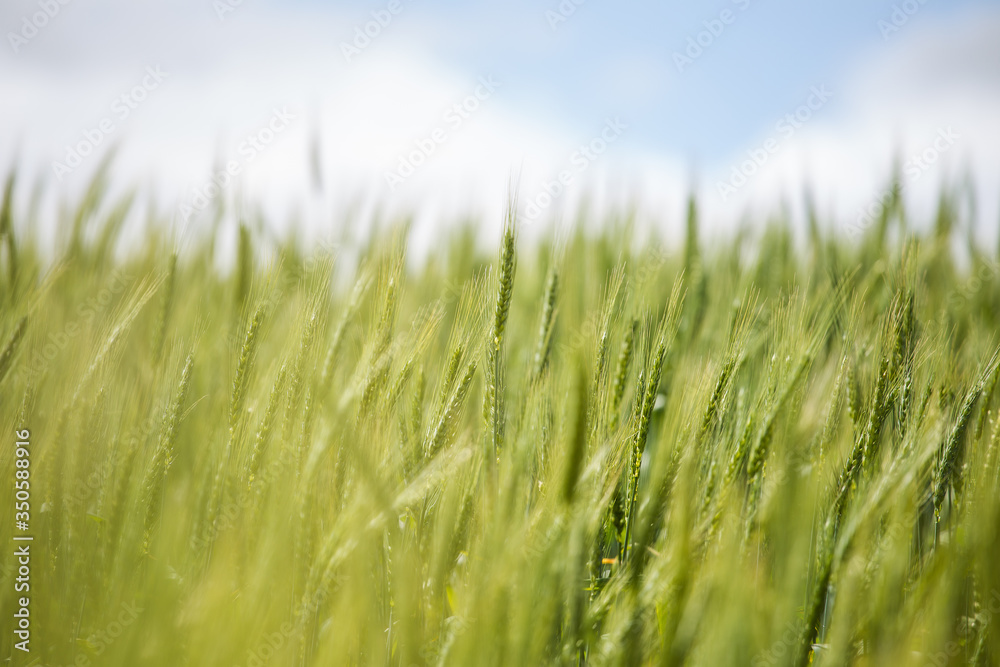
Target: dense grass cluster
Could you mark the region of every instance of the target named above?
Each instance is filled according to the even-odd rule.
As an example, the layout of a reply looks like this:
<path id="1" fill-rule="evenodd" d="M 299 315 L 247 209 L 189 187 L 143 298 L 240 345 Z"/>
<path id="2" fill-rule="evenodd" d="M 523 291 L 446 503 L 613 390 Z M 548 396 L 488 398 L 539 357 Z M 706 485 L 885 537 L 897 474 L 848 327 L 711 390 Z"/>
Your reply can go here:
<path id="1" fill-rule="evenodd" d="M 627 218 L 606 222 L 603 232 L 523 244 L 512 204 L 495 259 L 481 255 L 471 228 L 454 233 L 423 262 L 407 261 L 404 227 L 385 230 L 363 247 L 351 279 L 327 251 L 303 252 L 294 242 L 272 243 L 241 225 L 231 273 L 216 269 L 218 227 L 184 246 L 173 243 L 168 226 L 150 225 L 142 248 L 114 253 L 131 200 L 107 202 L 97 186 L 61 225 L 55 263 L 46 264 L 30 221 L 13 216 L 9 187 L 0 216 L 0 418 L 1 540 L 12 545 L 14 430 L 31 429 L 33 554 L 31 656 L 17 652 L 5 617 L 1 657 L 38 665 L 606 665 L 993 665 L 1000 659 L 1000 424 L 997 395 L 1000 282 L 996 255 L 969 245 L 968 260 L 956 261 L 958 209 L 947 194 L 930 232 L 916 234 L 896 201 L 856 244 L 846 243 L 835 222 L 812 220 L 805 239 L 780 222 L 706 246 L 698 241 L 698 207 L 689 205 L 686 244 L 675 251 L 637 234 Z M 13 610 L 15 558 L 5 545 L 0 601 Z"/>

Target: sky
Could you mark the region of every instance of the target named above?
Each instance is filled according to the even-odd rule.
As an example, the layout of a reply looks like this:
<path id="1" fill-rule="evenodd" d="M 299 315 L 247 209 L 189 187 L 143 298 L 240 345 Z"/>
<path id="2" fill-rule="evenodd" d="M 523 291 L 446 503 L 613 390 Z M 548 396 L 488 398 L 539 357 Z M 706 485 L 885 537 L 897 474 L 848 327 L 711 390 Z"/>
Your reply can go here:
<path id="1" fill-rule="evenodd" d="M 44 193 L 43 215 L 79 195 L 113 148 L 112 184 L 121 191 L 136 187 L 143 204 L 180 226 L 206 224 L 216 203 L 224 201 L 232 212 L 260 206 L 278 234 L 295 225 L 319 235 L 393 216 L 414 215 L 419 245 L 432 246 L 441 227 L 472 215 L 487 228 L 499 226 L 507 189 L 516 184 L 523 226 L 530 230 L 572 222 L 581 206 L 594 210 L 633 209 L 669 236 L 681 234 L 684 199 L 694 189 L 704 214 L 706 234 L 731 231 L 743 221 L 785 209 L 796 216 L 808 186 L 826 222 L 849 234 L 865 230 L 889 181 L 894 158 L 900 162 L 904 195 L 919 225 L 929 222 L 941 184 L 972 182 L 977 196 L 968 206 L 978 239 L 994 248 L 1000 224 L 1000 1 L 965 0 L 845 1 L 716 0 L 696 3 L 588 0 L 477 2 L 438 0 L 381 0 L 350 2 L 239 0 L 6 0 L 0 7 L 0 169 L 19 165 L 18 201 L 26 202 L 33 190 Z"/>

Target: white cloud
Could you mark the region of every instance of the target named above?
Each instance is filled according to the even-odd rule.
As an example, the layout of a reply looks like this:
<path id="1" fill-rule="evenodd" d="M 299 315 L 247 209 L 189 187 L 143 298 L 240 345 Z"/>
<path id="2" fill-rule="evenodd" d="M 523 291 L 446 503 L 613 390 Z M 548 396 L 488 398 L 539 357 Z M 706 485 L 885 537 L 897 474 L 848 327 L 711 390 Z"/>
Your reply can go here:
<path id="1" fill-rule="evenodd" d="M 917 221 L 927 225 L 936 210 L 936 200 L 942 178 L 952 183 L 968 171 L 976 181 L 979 193 L 980 238 L 994 243 L 1000 190 L 1000 75 L 1000 11 L 979 9 L 931 24 L 905 26 L 891 38 L 885 48 L 862 54 L 838 82 L 831 84 L 838 101 L 828 111 L 818 113 L 795 134 L 728 204 L 722 205 L 714 188 L 706 189 L 706 201 L 716 203 L 718 214 L 734 219 L 748 206 L 765 207 L 779 200 L 782 195 L 797 197 L 806 181 L 815 186 L 823 213 L 836 215 L 842 227 L 857 220 L 859 210 L 876 200 L 888 181 L 894 156 L 917 165 L 925 151 L 931 157 L 938 132 L 950 128 L 959 136 L 954 145 L 938 155 L 916 182 L 905 178 L 904 194 Z M 731 168 L 747 158 L 744 148 L 715 168 L 712 185 L 730 173 Z"/>
<path id="2" fill-rule="evenodd" d="M 445 119 L 446 111 L 475 92 L 477 80 L 421 53 L 419 36 L 433 34 L 422 17 L 407 24 L 406 9 L 349 64 L 339 46 L 367 16 L 323 8 L 288 10 L 247 0 L 220 22 L 208 3 L 189 0 L 138 5 L 117 0 L 88 0 L 87 8 L 72 2 L 16 57 L 0 59 L 0 123 L 14 131 L 0 136 L 0 161 L 18 157 L 33 170 L 46 170 L 110 112 L 113 101 L 141 81 L 146 65 L 160 65 L 170 76 L 111 135 L 122 147 L 117 166 L 119 181 L 152 187 L 160 203 L 189 201 L 220 160 L 241 159 L 240 142 L 266 125 L 275 107 L 287 107 L 297 119 L 241 170 L 239 183 L 225 194 L 260 201 L 280 219 L 296 209 L 314 226 L 328 220 L 331 209 L 363 197 L 370 211 L 378 201 L 389 216 L 419 208 L 423 245 L 434 243 L 432 220 L 474 211 L 497 223 L 510 173 L 519 173 L 523 196 L 530 197 L 566 165 L 574 151 L 593 136 L 524 114 L 505 93 L 507 81 L 456 127 Z M 784 195 L 797 197 L 806 178 L 817 186 L 822 207 L 849 219 L 884 183 L 894 149 L 917 150 L 932 142 L 938 127 L 953 126 L 962 139 L 926 176 L 928 184 L 968 163 L 982 186 L 982 214 L 995 222 L 1000 148 L 1000 12 L 980 10 L 940 24 L 906 27 L 832 85 L 837 104 L 816 114 L 729 202 L 720 203 L 714 184 L 775 129 L 766 126 L 757 140 L 702 173 L 703 207 L 716 229 L 740 219 L 747 206 L 772 207 Z M 584 195 L 599 206 L 610 206 L 633 196 L 660 219 L 679 220 L 690 176 L 685 156 L 655 154 L 642 148 L 641 137 L 626 137 L 586 170 L 550 209 L 555 217 L 566 216 Z M 625 56 L 616 66 L 633 74 L 618 77 L 606 67 L 600 78 L 638 106 L 656 88 L 642 86 L 641 76 L 655 77 L 663 68 Z M 384 176 L 438 128 L 446 129 L 446 138 L 406 182 L 392 191 Z M 318 125 L 327 192 L 324 202 L 310 197 L 309 149 Z M 18 1 L 0 9 L 0 25 L 13 26 L 35 3 Z M 97 160 L 92 158 L 62 184 L 69 192 L 80 191 Z M 915 211 L 926 213 L 937 188 L 920 188 Z"/>

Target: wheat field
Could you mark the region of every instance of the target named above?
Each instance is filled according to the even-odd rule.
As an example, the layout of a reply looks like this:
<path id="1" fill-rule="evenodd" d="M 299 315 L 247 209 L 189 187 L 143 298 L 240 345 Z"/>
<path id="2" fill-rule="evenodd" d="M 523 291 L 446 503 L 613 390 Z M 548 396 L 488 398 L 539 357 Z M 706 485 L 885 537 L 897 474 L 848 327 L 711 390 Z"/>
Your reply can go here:
<path id="1" fill-rule="evenodd" d="M 696 200 L 689 205 L 681 246 L 639 230 L 628 214 L 601 220 L 600 232 L 575 231 L 524 241 L 514 198 L 504 212 L 501 238 L 484 238 L 473 224 L 443 235 L 443 246 L 418 261 L 407 255 L 407 225 L 385 225 L 355 248 L 356 262 L 335 248 L 268 239 L 249 223 L 240 223 L 230 271 L 215 260 L 227 239 L 217 218 L 181 244 L 169 224 L 148 223 L 139 245 L 121 244 L 132 199 L 113 199 L 99 180 L 61 215 L 54 244 L 40 237 L 33 219 L 12 203 L 11 176 L 0 216 L 0 446 L 2 570 L 0 593 L 7 628 L 17 609 L 29 609 L 29 639 L 5 630 L 0 646 L 13 665 L 716 665 L 996 665 L 1000 659 L 1000 424 L 999 409 L 1000 255 L 964 237 L 958 195 L 945 188 L 936 219 L 919 228 L 895 199 L 858 239 L 848 239 L 840 222 L 811 215 L 804 235 L 780 216 L 706 245 Z M 16 591 L 25 544 L 30 545 L 30 591 Z M 15 522 L 15 503 L 27 496 L 27 526 Z"/>

